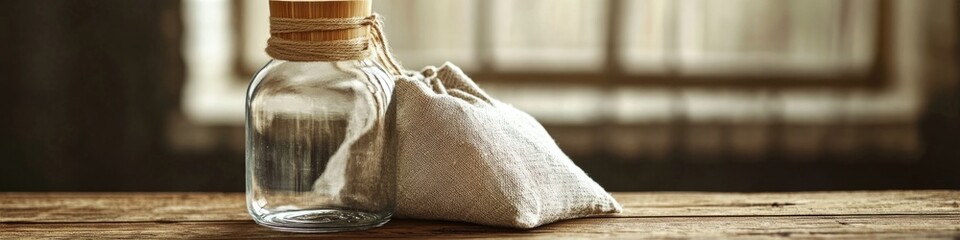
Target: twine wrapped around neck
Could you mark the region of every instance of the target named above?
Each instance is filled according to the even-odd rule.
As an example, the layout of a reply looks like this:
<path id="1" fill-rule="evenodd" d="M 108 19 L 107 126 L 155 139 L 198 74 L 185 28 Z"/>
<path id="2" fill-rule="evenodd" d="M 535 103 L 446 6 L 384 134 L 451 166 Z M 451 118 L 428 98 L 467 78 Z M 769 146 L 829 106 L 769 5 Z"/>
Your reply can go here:
<path id="1" fill-rule="evenodd" d="M 360 60 L 369 57 L 372 53 L 376 53 L 377 59 L 390 73 L 398 76 L 402 74 L 402 67 L 392 55 L 387 40 L 384 35 L 379 13 L 360 18 L 323 18 L 307 19 L 270 17 L 270 34 L 333 31 L 355 29 L 369 26 L 369 34 L 349 39 L 339 40 L 290 40 L 272 36 L 268 39 L 267 54 L 275 59 L 291 61 L 335 61 Z"/>

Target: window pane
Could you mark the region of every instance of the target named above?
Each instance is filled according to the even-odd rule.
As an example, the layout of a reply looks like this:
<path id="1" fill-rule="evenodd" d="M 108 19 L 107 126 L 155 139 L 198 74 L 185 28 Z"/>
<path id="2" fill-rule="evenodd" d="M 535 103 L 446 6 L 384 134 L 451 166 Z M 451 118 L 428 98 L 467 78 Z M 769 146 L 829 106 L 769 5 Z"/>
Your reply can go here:
<path id="1" fill-rule="evenodd" d="M 664 1 L 650 0 L 631 0 L 626 2 L 628 11 L 625 15 L 623 53 L 624 68 L 635 73 L 647 73 L 661 71 L 665 68 L 674 68 L 682 75 L 716 76 L 721 75 L 754 75 L 829 76 L 866 71 L 874 55 L 876 0 L 729 0 L 725 1 L 691 0 Z"/>
<path id="2" fill-rule="evenodd" d="M 606 7 L 607 1 L 587 0 L 493 0 L 490 14 L 493 54 L 492 65 L 496 70 L 511 71 L 549 70 L 554 71 L 587 71 L 600 69 L 603 63 L 603 46 L 605 39 Z"/>
<path id="3" fill-rule="evenodd" d="M 621 33 L 624 39 L 623 43 L 622 60 L 626 64 L 625 69 L 630 72 L 655 73 L 663 73 L 666 69 L 666 65 L 673 38 L 670 34 L 674 33 L 674 28 L 668 25 L 675 15 L 671 8 L 673 0 L 633 0 L 625 2 L 624 22 L 621 26 Z"/>
<path id="4" fill-rule="evenodd" d="M 269 61 L 270 57 L 265 53 L 266 43 L 269 36 L 269 21 L 268 0 L 244 0 L 240 2 L 234 1 L 233 4 L 243 4 L 241 7 L 242 11 L 239 17 L 242 23 L 243 31 L 241 31 L 243 40 L 239 43 L 243 44 L 241 49 L 243 52 L 239 53 L 245 69 L 250 70 L 255 70 L 260 68 Z"/>
<path id="5" fill-rule="evenodd" d="M 405 0 L 403 1 L 374 1 L 374 10 L 385 17 L 385 23 L 386 33 L 394 53 L 406 68 L 417 70 L 426 65 L 439 65 L 447 61 L 453 62 L 465 70 L 472 70 L 478 66 L 475 48 L 476 43 L 475 0 Z"/>

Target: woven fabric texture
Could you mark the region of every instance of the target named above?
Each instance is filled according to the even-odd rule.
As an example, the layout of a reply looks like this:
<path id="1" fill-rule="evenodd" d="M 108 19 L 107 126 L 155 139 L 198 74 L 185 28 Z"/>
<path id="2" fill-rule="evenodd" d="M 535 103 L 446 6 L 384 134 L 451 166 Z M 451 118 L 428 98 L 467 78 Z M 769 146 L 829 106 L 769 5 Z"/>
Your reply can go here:
<path id="1" fill-rule="evenodd" d="M 447 63 L 439 67 L 428 67 L 418 74 L 412 74 L 397 80 L 394 94 L 396 122 L 398 182 L 397 213 L 399 217 L 408 218 L 462 221 L 486 225 L 525 229 L 539 226 L 560 220 L 621 212 L 620 204 L 566 156 L 542 126 L 531 116 L 509 105 L 491 98 L 454 64 Z"/>

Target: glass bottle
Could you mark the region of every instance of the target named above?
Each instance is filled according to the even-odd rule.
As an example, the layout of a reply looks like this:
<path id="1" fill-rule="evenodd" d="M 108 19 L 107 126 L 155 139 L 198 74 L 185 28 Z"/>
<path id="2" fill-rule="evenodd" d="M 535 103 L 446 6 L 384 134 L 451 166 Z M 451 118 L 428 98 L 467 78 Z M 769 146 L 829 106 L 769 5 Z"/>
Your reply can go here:
<path id="1" fill-rule="evenodd" d="M 271 59 L 253 78 L 246 95 L 246 182 L 248 211 L 258 224 L 278 230 L 300 232 L 327 232 L 365 229 L 380 226 L 390 220 L 395 207 L 396 178 L 395 161 L 388 146 L 391 139 L 385 115 L 393 88 L 393 79 L 372 56 L 365 59 L 327 62 L 323 61 L 300 62 Z M 341 1 L 340 5 L 324 6 L 323 3 L 338 3 L 334 2 L 275 1 L 271 0 L 271 17 L 291 13 L 277 10 L 301 7 L 320 8 L 340 8 L 348 5 L 349 11 L 312 10 L 282 17 L 367 17 L 370 13 L 370 1 Z M 356 34 L 367 34 L 368 29 L 350 29 Z"/>

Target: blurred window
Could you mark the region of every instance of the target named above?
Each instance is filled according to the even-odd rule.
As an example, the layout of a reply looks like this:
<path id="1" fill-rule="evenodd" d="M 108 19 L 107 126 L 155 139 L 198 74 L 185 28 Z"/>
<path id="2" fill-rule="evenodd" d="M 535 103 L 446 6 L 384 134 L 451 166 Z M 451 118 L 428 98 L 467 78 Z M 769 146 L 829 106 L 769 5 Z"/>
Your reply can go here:
<path id="1" fill-rule="evenodd" d="M 877 24 L 877 0 L 737 0 L 713 1 L 707 0 L 624 0 L 626 12 L 621 27 L 624 40 L 620 46 L 624 51 L 619 51 L 623 69 L 635 73 L 653 73 L 675 72 L 681 75 L 764 75 L 832 75 L 867 72 L 875 55 Z"/>
<path id="2" fill-rule="evenodd" d="M 386 17 L 387 31 L 395 53 L 407 67 L 412 69 L 451 61 L 480 76 L 482 80 L 522 80 L 528 74 L 577 73 L 571 80 L 658 81 L 708 80 L 736 84 L 752 78 L 763 78 L 767 81 L 803 81 L 807 80 L 852 81 L 866 79 L 878 59 L 879 5 L 877 0 L 734 0 L 720 1 L 698 0 L 495 0 L 485 1 L 469 0 L 447 1 L 425 0 L 375 1 L 375 9 Z M 268 33 L 266 0 L 243 0 L 236 3 L 240 44 L 239 65 L 247 76 L 269 59 L 263 52 Z"/>
<path id="3" fill-rule="evenodd" d="M 758 156 L 782 150 L 796 156 L 890 149 L 906 156 L 917 149 L 919 139 L 914 129 L 921 103 L 928 29 L 925 8 L 939 5 L 924 1 L 860 0 L 404 0 L 375 0 L 374 9 L 386 17 L 386 31 L 394 52 L 409 70 L 450 61 L 464 68 L 488 93 L 529 113 L 550 128 L 565 150 L 583 153 L 598 151 L 667 160 L 676 152 L 695 152 L 704 156 Z M 201 126 L 233 126 L 218 139 L 235 140 L 242 132 L 244 91 L 253 73 L 269 60 L 263 50 L 268 37 L 267 0 L 184 0 L 184 46 L 188 77 L 184 92 L 184 111 L 189 122 Z M 183 136 L 202 131 L 182 127 Z"/>
<path id="4" fill-rule="evenodd" d="M 587 123 L 613 118 L 628 122 L 670 120 L 679 111 L 694 119 L 715 119 L 764 118 L 771 113 L 756 102 L 772 93 L 747 91 L 776 89 L 772 96 L 784 102 L 783 115 L 804 118 L 819 116 L 826 118 L 845 112 L 825 107 L 796 108 L 804 110 L 795 113 L 790 106 L 855 106 L 859 98 L 846 92 L 797 92 L 792 89 L 872 89 L 889 78 L 891 43 L 890 2 L 884 0 L 557 0 L 417 0 L 391 1 L 377 0 L 374 5 L 375 11 L 385 16 L 387 34 L 396 55 L 410 70 L 451 61 L 465 69 L 489 91 L 548 122 Z M 203 124 L 242 124 L 242 94 L 250 76 L 269 59 L 263 51 L 268 37 L 267 0 L 185 0 L 185 47 L 189 76 L 184 92 L 184 108 L 188 117 Z M 850 110 L 877 109 L 885 114 L 901 116 L 912 111 L 910 107 L 871 106 Z M 863 95 L 884 99 L 903 99 L 907 90 L 898 90 L 892 95 Z M 719 94 L 700 88 L 715 86 L 744 93 Z M 609 94 L 606 86 L 638 85 L 651 87 L 644 91 L 624 86 Z M 722 97 L 730 95 L 743 99 L 718 107 Z M 560 106 L 552 103 L 560 100 L 569 102 Z"/>

